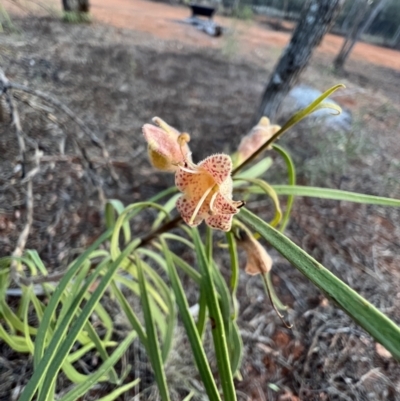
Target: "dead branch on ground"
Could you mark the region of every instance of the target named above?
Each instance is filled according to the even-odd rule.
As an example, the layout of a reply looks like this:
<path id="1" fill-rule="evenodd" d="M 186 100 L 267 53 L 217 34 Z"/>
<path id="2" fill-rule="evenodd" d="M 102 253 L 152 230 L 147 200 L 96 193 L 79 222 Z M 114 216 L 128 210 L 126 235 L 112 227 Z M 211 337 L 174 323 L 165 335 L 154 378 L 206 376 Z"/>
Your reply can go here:
<path id="1" fill-rule="evenodd" d="M 81 129 L 90 139 L 93 144 L 101 150 L 108 167 L 111 176 L 115 182 L 115 183 L 119 184 L 119 178 L 112 165 L 108 151 L 105 145 L 101 139 L 97 137 L 71 109 L 54 97 L 48 94 L 38 90 L 36 90 L 20 84 L 9 82 L 9 86 L 10 88 L 28 93 L 38 97 L 62 111 L 81 128 Z"/>
<path id="2" fill-rule="evenodd" d="M 22 129 L 19 113 L 15 103 L 13 90 L 16 90 L 30 94 L 45 100 L 46 102 L 62 111 L 81 128 L 95 146 L 101 149 L 104 160 L 101 160 L 107 167 L 114 181 L 119 185 L 119 178 L 114 169 L 113 164 L 104 143 L 94 134 L 72 110 L 52 96 L 45 93 L 16 83 L 10 82 L 0 67 L 0 98 L 4 95 L 9 114 L 18 140 L 19 150 L 19 155 L 22 173 L 21 176 L 21 184 L 26 184 L 26 222 L 24 227 L 18 238 L 15 249 L 12 254 L 14 259 L 11 265 L 11 278 L 17 284 L 29 285 L 38 282 L 51 280 L 54 277 L 46 277 L 29 279 L 20 274 L 18 259 L 22 256 L 32 227 L 33 219 L 33 177 L 40 172 L 40 164 L 43 154 L 34 140 L 26 137 Z M 78 158 L 85 168 L 92 182 L 98 192 L 100 201 L 103 207 L 106 201 L 100 177 L 96 174 L 93 162 L 89 157 L 77 134 L 73 138 L 82 156 Z M 33 158 L 28 159 L 26 141 L 35 147 L 35 154 Z M 37 109 L 28 99 L 23 99 L 17 95 L 16 98 L 25 102 L 30 106 Z M 27 164 L 34 162 L 34 166 L 30 171 L 26 171 Z M 60 274 L 56 274 L 54 278 L 59 279 Z M 46 109 L 43 105 L 40 109 Z"/>

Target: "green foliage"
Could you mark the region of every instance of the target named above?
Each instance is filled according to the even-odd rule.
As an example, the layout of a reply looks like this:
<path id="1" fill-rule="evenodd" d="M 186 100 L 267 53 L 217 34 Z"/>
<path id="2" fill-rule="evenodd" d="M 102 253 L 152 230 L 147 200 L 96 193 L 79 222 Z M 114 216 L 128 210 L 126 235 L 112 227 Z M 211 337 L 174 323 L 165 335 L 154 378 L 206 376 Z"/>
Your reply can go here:
<path id="1" fill-rule="evenodd" d="M 400 200 L 324 188 L 296 186 L 296 172 L 291 156 L 284 148 L 272 143 L 292 126 L 309 114 L 322 107 L 334 108 L 323 101 L 340 86 L 336 86 L 325 93 L 308 107 L 297 114 L 247 159 L 234 169 L 234 191 L 240 192 L 244 199 L 256 196 L 270 197 L 277 211 L 271 225 L 244 208 L 235 217 L 233 228 L 218 245 L 229 254 L 232 275 L 227 279 L 220 271 L 212 230 L 208 228 L 203 236 L 196 228 L 185 227 L 179 217 L 171 218 L 177 197 L 175 188 L 168 189 L 147 201 L 125 206 L 118 200 L 108 200 L 105 210 L 106 232 L 68 266 L 57 286 L 53 284 L 45 266 L 36 251 L 26 251 L 22 258 L 0 258 L 0 338 L 16 352 L 32 354 L 34 370 L 20 397 L 19 401 L 49 401 L 56 398 L 66 401 L 78 400 L 100 382 L 111 382 L 115 387 L 103 400 L 111 400 L 139 385 L 139 379 L 129 381 L 118 362 L 134 341 L 140 341 L 146 352 L 162 400 L 170 400 L 170 384 L 167 379 L 166 370 L 177 325 L 183 326 L 204 388 L 188 388 L 186 400 L 199 393 L 213 401 L 236 400 L 234 378 L 239 376 L 243 345 L 237 321 L 241 309 L 236 294 L 239 283 L 238 233 L 243 227 L 255 238 L 262 237 L 361 326 L 392 353 L 395 358 L 400 359 L 400 329 L 396 324 L 296 245 L 283 234 L 296 196 L 309 196 L 396 207 L 400 207 Z M 271 185 L 262 178 L 272 164 L 272 159 L 268 157 L 255 162 L 255 158 L 270 146 L 284 160 L 288 173 L 288 184 Z M 106 306 L 108 299 L 113 300 L 125 318 L 128 335 L 118 346 L 115 335 L 115 323 Z M 153 209 L 154 217 L 150 233 L 132 233 L 131 221 L 139 218 L 144 209 Z M 11 307 L 6 300 L 12 278 L 10 270 L 19 277 L 20 295 L 18 307 Z M 88 355 L 98 355 L 102 362 L 96 371 L 82 373 L 77 362 Z M 198 304 L 197 319 L 189 306 L 188 295 L 182 282 L 189 280 Z M 210 332 L 212 336 L 216 367 L 208 359 L 203 339 Z M 56 382 L 61 371 L 74 385 L 61 395 Z M 285 309 L 272 290 L 268 274 L 263 271 L 267 291 L 278 310 Z M 183 246 L 192 256 L 193 265 L 184 260 L 180 250 Z M 280 196 L 288 196 L 285 210 L 280 205 Z M 137 299 L 140 309 L 133 307 L 132 299 Z M 169 232 L 172 228 L 179 228 L 179 234 Z"/>
<path id="2" fill-rule="evenodd" d="M 249 5 L 239 5 L 238 7 L 233 10 L 233 16 L 238 19 L 248 21 L 253 19 L 254 18 L 254 14 L 251 6 Z"/>
<path id="3" fill-rule="evenodd" d="M 9 14 L 2 4 L 2 2 L 0 2 L 0 33 L 4 31 L 4 29 L 7 29 L 11 31 L 17 31 L 17 30 L 10 17 Z"/>
<path id="4" fill-rule="evenodd" d="M 86 23 L 90 23 L 92 19 L 91 20 L 91 16 L 89 13 L 70 11 L 65 11 L 63 12 L 63 16 L 62 18 L 64 22 L 69 23 L 75 24 Z"/>

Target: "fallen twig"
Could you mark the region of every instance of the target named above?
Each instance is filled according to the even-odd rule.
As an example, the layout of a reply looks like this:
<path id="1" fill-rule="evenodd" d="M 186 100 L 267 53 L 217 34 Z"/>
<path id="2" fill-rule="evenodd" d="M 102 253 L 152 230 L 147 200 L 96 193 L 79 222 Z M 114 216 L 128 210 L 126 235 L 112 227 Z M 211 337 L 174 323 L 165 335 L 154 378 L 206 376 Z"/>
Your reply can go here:
<path id="1" fill-rule="evenodd" d="M 9 82 L 9 87 L 18 90 L 28 93 L 41 98 L 47 102 L 60 109 L 79 126 L 84 133 L 88 136 L 93 144 L 97 147 L 101 149 L 104 158 L 107 164 L 111 176 L 116 183 L 119 184 L 119 178 L 112 165 L 108 151 L 106 147 L 102 141 L 94 134 L 72 110 L 54 97 L 43 92 L 38 90 L 32 89 L 26 86 L 20 84 Z"/>
<path id="2" fill-rule="evenodd" d="M 33 191 L 32 178 L 39 172 L 40 158 L 40 153 L 38 148 L 36 145 L 35 158 L 36 167 L 27 173 L 26 172 L 26 148 L 24 136 L 21 125 L 18 111 L 10 91 L 10 83 L 2 70 L 0 68 L 0 85 L 1 93 L 4 94 L 9 107 L 12 123 L 14 125 L 18 141 L 22 166 L 22 181 L 27 183 L 26 198 L 26 222 L 24 228 L 19 236 L 15 249 L 12 254 L 13 259 L 21 257 L 25 248 L 29 234 L 30 233 L 33 221 Z M 18 273 L 18 265 L 15 259 L 11 262 L 10 273 L 11 277 L 17 284 L 22 279 Z"/>

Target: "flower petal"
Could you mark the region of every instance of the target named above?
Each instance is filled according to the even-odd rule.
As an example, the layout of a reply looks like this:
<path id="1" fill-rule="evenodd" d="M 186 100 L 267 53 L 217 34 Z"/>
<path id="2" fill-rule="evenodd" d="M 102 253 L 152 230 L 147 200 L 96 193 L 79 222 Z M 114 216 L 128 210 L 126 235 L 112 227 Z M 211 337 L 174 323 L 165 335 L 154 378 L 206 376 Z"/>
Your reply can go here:
<path id="1" fill-rule="evenodd" d="M 200 211 L 192 222 L 190 221 L 195 210 L 197 203 L 194 199 L 190 199 L 184 195 L 177 199 L 176 207 L 178 211 L 187 225 L 194 227 L 200 224 L 203 220 L 204 211 L 200 209 Z"/>
<path id="2" fill-rule="evenodd" d="M 214 184 L 213 178 L 208 174 L 203 171 L 196 169 L 191 173 L 180 168 L 176 171 L 175 178 L 175 184 L 179 191 L 183 192 L 191 198 L 195 198 L 200 199 L 204 193 L 208 188 Z"/>
<path id="3" fill-rule="evenodd" d="M 231 228 L 233 215 L 231 214 L 217 214 L 219 215 L 210 216 L 205 219 L 207 225 L 211 227 L 211 228 L 218 229 L 224 231 L 230 231 Z"/>
<path id="4" fill-rule="evenodd" d="M 273 262 L 272 259 L 264 247 L 246 230 L 240 230 L 239 235 L 237 239 L 239 245 L 243 247 L 246 253 L 247 261 L 245 269 L 246 273 L 252 275 L 268 273 L 271 270 Z"/>
<path id="5" fill-rule="evenodd" d="M 230 200 L 226 199 L 224 196 L 219 193 L 217 193 L 214 201 L 212 205 L 210 205 L 210 206 L 212 210 L 215 214 L 224 214 L 222 215 L 230 214 L 234 214 L 238 213 L 239 209 L 235 206 L 235 203 Z"/>
<path id="6" fill-rule="evenodd" d="M 228 177 L 219 187 L 219 191 L 224 197 L 228 199 L 232 199 L 233 182 L 231 177 Z"/>
<path id="7" fill-rule="evenodd" d="M 198 166 L 206 171 L 214 180 L 216 184 L 220 185 L 230 176 L 232 169 L 232 161 L 229 155 L 223 154 L 216 154 L 208 157 L 201 162 L 200 162 Z"/>
<path id="8" fill-rule="evenodd" d="M 149 157 L 154 167 L 164 171 L 168 171 L 173 172 L 177 170 L 177 165 L 187 160 L 191 160 L 189 147 L 185 144 L 181 147 L 178 142 L 179 132 L 157 117 L 156 116 L 153 120 L 159 127 L 149 124 L 145 124 L 142 129 L 144 137 L 148 143 L 148 149 Z"/>

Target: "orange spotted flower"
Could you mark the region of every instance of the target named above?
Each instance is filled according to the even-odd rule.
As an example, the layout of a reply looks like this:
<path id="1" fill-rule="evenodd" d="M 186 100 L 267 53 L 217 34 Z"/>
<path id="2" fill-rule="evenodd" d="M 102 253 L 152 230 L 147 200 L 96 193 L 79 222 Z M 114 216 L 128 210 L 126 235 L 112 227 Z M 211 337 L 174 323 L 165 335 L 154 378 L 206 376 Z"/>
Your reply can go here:
<path id="1" fill-rule="evenodd" d="M 175 182 L 177 187 L 183 194 L 178 200 L 176 206 L 184 221 L 191 226 L 197 226 L 204 220 L 210 227 L 224 231 L 230 231 L 233 215 L 237 213 L 244 202 L 232 200 L 232 181 L 231 177 L 232 165 L 231 158 L 225 154 L 216 154 L 208 157 L 197 165 L 191 161 L 187 143 L 190 139 L 189 134 L 179 134 L 176 130 L 169 126 L 160 119 L 152 119 L 160 128 L 147 124 L 142 129 L 149 146 L 149 153 L 153 166 L 162 170 L 175 172 Z"/>
<path id="2" fill-rule="evenodd" d="M 231 227 L 233 215 L 239 212 L 239 208 L 245 204 L 241 201 L 232 201 L 232 181 L 231 177 L 232 165 L 231 158 L 225 154 L 216 154 L 208 157 L 197 165 L 190 163 L 180 166 L 175 176 L 175 181 L 177 188 L 184 194 L 177 200 L 177 208 L 185 222 L 191 226 L 197 226 L 204 220 L 211 227 L 225 231 L 229 231 Z"/>

